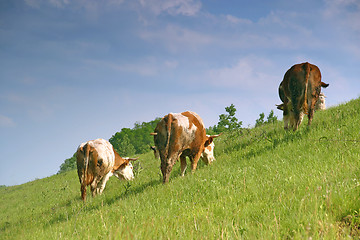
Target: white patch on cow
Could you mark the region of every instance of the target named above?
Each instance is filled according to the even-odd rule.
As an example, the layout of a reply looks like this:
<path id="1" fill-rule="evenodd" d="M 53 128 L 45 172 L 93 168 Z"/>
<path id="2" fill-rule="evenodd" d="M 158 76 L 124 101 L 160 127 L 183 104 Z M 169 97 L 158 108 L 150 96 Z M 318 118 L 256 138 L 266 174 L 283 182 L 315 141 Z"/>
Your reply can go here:
<path id="1" fill-rule="evenodd" d="M 129 164 L 125 166 L 126 167 L 120 169 L 120 168 L 112 173 L 120 180 L 124 179 L 127 180 L 133 180 L 134 178 L 133 169 L 133 167 L 130 161 Z M 124 159 L 126 159 L 125 157 Z"/>
<path id="2" fill-rule="evenodd" d="M 302 111 L 301 110 L 299 117 L 299 123 L 300 121 L 299 126 L 303 120 L 303 119 L 305 115 L 306 114 Z"/>
<path id="3" fill-rule="evenodd" d="M 190 123 L 189 118 L 185 116 L 180 113 L 172 113 L 172 114 L 175 120 L 176 118 L 180 127 L 181 126 L 185 132 L 190 134 L 194 133 L 197 129 L 197 127 L 193 124 L 191 125 L 191 129 L 190 127 Z"/>
<path id="4" fill-rule="evenodd" d="M 115 155 L 113 149 L 113 145 L 112 147 L 111 143 L 104 139 L 95 139 L 97 140 L 89 141 L 89 144 L 95 148 L 98 154 L 98 159 L 102 159 L 105 163 L 106 160 L 107 165 L 111 167 L 114 166 L 115 160 Z"/>

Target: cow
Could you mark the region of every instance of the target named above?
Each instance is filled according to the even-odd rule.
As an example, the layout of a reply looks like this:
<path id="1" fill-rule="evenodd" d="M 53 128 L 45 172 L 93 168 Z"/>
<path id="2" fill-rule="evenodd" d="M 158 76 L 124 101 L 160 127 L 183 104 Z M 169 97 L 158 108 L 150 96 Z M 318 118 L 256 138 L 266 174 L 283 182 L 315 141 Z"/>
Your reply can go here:
<path id="1" fill-rule="evenodd" d="M 321 73 L 318 67 L 312 64 L 305 62 L 306 63 L 297 64 L 291 67 L 285 74 L 283 80 L 280 84 L 279 89 L 279 96 L 283 104 L 278 105 L 278 109 L 283 110 L 284 129 L 292 128 L 295 132 L 297 130 L 305 114 L 308 114 L 308 125 L 311 125 L 315 109 L 315 105 L 318 100 L 321 91 L 321 87 L 325 88 L 330 85 L 321 81 Z"/>
<path id="2" fill-rule="evenodd" d="M 80 144 L 76 154 L 78 175 L 81 186 L 81 196 L 83 201 L 86 201 L 86 187 L 90 185 L 93 198 L 97 194 L 101 194 L 105 187 L 106 183 L 113 174 L 119 179 L 131 180 L 134 178 L 133 167 L 130 161 L 134 161 L 139 158 L 122 158 L 114 149 L 110 142 L 101 138 Z"/>
<path id="3" fill-rule="evenodd" d="M 206 147 L 205 146 L 204 150 L 201 155 L 200 158 L 205 164 L 210 164 L 214 161 L 216 160 L 214 156 L 214 148 L 215 146 L 214 141 Z M 160 159 L 159 151 L 157 150 L 155 146 L 150 146 L 150 149 L 153 151 L 155 159 Z M 221 135 L 222 134 L 217 134 L 219 135 L 215 135 L 212 137 L 217 137 Z M 207 137 L 210 137 L 210 135 L 207 135 Z"/>
<path id="4" fill-rule="evenodd" d="M 169 182 L 170 173 L 176 161 L 180 158 L 181 166 L 181 175 L 183 177 L 187 166 L 186 157 L 189 157 L 193 173 L 196 169 L 198 161 L 204 151 L 205 147 L 209 146 L 217 135 L 207 136 L 203 122 L 200 116 L 194 112 L 187 111 L 180 113 L 170 113 L 162 118 L 157 125 L 153 133 L 150 134 L 154 136 L 155 149 L 157 149 L 161 160 L 161 169 L 163 177 L 163 183 Z"/>

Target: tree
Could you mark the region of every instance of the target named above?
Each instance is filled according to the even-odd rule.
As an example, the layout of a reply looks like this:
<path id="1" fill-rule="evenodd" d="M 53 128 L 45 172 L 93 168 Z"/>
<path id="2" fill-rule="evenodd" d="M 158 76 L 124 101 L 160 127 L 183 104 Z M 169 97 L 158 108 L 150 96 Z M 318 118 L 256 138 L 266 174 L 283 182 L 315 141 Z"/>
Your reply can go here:
<path id="1" fill-rule="evenodd" d="M 120 156 L 124 157 L 131 156 L 135 154 L 135 149 L 133 145 L 130 142 L 128 135 L 125 134 L 122 138 L 120 142 L 120 144 L 119 142 L 115 148 L 114 143 L 113 145 L 115 149 L 119 154 Z"/>
<path id="2" fill-rule="evenodd" d="M 272 109 L 267 117 L 267 121 L 264 120 L 265 116 L 264 112 L 259 114 L 259 119 L 256 120 L 255 127 L 258 127 L 265 124 L 274 123 L 277 121 L 277 117 L 274 115 L 274 111 Z"/>
<path id="3" fill-rule="evenodd" d="M 259 119 L 256 120 L 255 127 L 258 127 L 264 124 L 264 120 L 265 114 L 264 113 L 260 113 L 259 116 L 260 116 Z"/>
<path id="4" fill-rule="evenodd" d="M 267 123 L 275 123 L 277 120 L 277 116 L 274 115 L 274 111 L 272 110 L 271 110 L 267 118 Z"/>
<path id="5" fill-rule="evenodd" d="M 126 135 L 127 140 L 132 146 L 135 150 L 135 154 L 141 154 L 149 151 L 149 145 L 153 145 L 153 136 L 150 135 L 151 132 L 153 132 L 157 124 L 160 120 L 160 118 L 156 118 L 155 120 L 149 122 L 145 122 L 141 123 L 137 122 L 134 125 L 133 129 L 127 128 L 122 128 L 120 132 L 116 132 L 110 139 L 110 143 L 114 146 L 114 148 L 120 151 L 122 147 L 125 136 Z"/>
<path id="6" fill-rule="evenodd" d="M 219 120 L 218 125 L 213 127 L 212 130 L 213 130 L 218 133 L 226 131 L 232 131 L 238 129 L 240 129 L 242 124 L 242 121 L 237 121 L 239 120 L 235 117 L 236 109 L 235 107 L 232 103 L 229 107 L 225 107 L 227 114 L 223 114 L 219 115 Z"/>

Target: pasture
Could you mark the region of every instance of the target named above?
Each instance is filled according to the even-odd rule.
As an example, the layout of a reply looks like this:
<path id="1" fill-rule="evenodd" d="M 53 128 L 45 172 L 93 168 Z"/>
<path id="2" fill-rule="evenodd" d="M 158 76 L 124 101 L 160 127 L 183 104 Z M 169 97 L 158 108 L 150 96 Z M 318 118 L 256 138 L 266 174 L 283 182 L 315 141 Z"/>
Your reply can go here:
<path id="1" fill-rule="evenodd" d="M 200 160 L 196 173 L 191 175 L 189 165 L 184 178 L 180 176 L 180 163 L 177 162 L 171 174 L 170 183 L 163 185 L 160 170 L 160 160 L 155 160 L 151 152 L 139 156 L 140 165 L 136 170 L 135 180 L 130 182 L 120 181 L 114 177 L 110 179 L 102 195 L 92 199 L 89 189 L 86 205 L 80 199 L 80 186 L 76 171 L 72 171 L 16 186 L 0 188 L 0 239 L 311 239 L 343 239 L 360 237 L 360 98 L 315 114 L 312 126 L 308 129 L 306 117 L 297 132 L 283 131 L 283 121 L 255 128 L 226 133 L 215 140 L 215 155 L 217 160 L 210 166 L 206 166 Z"/>

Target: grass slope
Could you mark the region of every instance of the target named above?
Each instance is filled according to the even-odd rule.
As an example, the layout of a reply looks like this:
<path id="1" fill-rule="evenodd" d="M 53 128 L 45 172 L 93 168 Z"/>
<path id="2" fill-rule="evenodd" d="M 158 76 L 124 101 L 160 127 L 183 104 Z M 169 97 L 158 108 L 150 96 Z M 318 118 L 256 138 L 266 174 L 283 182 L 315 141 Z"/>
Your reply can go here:
<path id="1" fill-rule="evenodd" d="M 0 239 L 208 239 L 314 239 L 359 238 L 360 182 L 359 176 L 360 142 L 350 140 L 360 139 L 360 98 L 344 104 L 315 114 L 312 126 L 308 128 L 305 120 L 298 132 L 285 132 L 281 122 L 252 129 L 225 134 L 216 140 L 216 162 L 210 166 L 200 163 L 195 174 L 187 173 L 183 178 L 179 176 L 179 162 L 174 167 L 169 184 L 162 185 L 159 167 L 159 160 L 155 160 L 150 152 L 140 156 L 141 168 L 133 182 L 120 182 L 115 178 L 111 178 L 106 187 L 104 194 L 95 198 L 89 197 L 85 205 L 80 198 L 80 185 L 75 171 L 57 175 L 17 186 L 0 188 Z"/>

